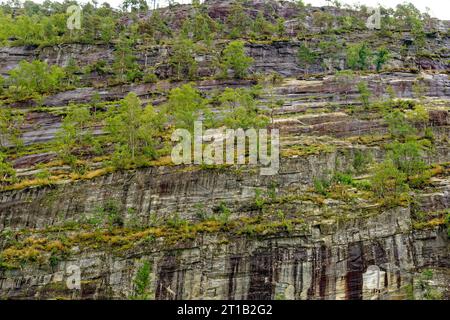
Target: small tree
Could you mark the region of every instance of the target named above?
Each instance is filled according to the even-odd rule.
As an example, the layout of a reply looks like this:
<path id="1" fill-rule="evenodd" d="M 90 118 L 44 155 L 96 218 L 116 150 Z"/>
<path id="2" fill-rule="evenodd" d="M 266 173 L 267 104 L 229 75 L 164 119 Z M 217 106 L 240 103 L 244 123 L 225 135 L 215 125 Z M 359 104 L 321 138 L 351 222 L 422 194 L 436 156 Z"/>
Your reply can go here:
<path id="1" fill-rule="evenodd" d="M 405 142 L 406 143 L 395 142 L 389 145 L 390 152 L 389 156 L 392 160 L 395 166 L 408 177 L 422 174 L 425 170 L 427 166 L 423 159 L 424 154 L 424 150 L 422 145 L 417 141 L 412 139 Z"/>
<path id="2" fill-rule="evenodd" d="M 167 113 L 172 116 L 172 118 L 176 127 L 186 129 L 193 132 L 194 126 L 194 122 L 197 121 L 200 115 L 201 111 L 205 109 L 206 101 L 201 96 L 199 92 L 189 84 L 186 84 L 180 87 L 172 89 L 169 94 L 169 98 L 166 107 Z"/>
<path id="3" fill-rule="evenodd" d="M 133 281 L 134 286 L 134 290 L 133 294 L 131 298 L 137 300 L 148 300 L 149 298 L 149 290 L 150 280 L 151 266 L 149 262 L 145 261 L 141 267 L 139 268 Z"/>
<path id="4" fill-rule="evenodd" d="M 266 39 L 270 38 L 277 31 L 275 26 L 273 26 L 270 22 L 266 20 L 263 13 L 259 12 L 255 20 L 254 21 L 252 29 L 252 34 L 253 34 L 255 38 L 259 38 Z"/>
<path id="5" fill-rule="evenodd" d="M 49 67 L 47 63 L 37 60 L 32 61 L 31 63 L 24 60 L 22 60 L 17 67 L 10 71 L 7 83 L 9 85 L 8 92 L 17 98 L 27 98 L 37 94 L 45 94 L 54 92 L 60 89 L 62 81 L 65 75 L 64 70 L 57 66 L 53 66 Z"/>
<path id="6" fill-rule="evenodd" d="M 389 51 L 385 48 L 381 48 L 376 52 L 375 57 L 375 63 L 377 72 L 379 72 L 381 71 L 384 64 L 389 60 L 390 56 Z"/>
<path id="7" fill-rule="evenodd" d="M 306 74 L 308 74 L 308 68 L 312 65 L 313 65 L 317 58 L 317 55 L 304 44 L 301 44 L 297 52 L 297 56 L 299 63 L 299 65 L 305 68 Z"/>
<path id="8" fill-rule="evenodd" d="M 195 46 L 192 40 L 184 38 L 178 38 L 173 46 L 173 50 L 169 61 L 171 65 L 174 69 L 176 78 L 178 80 L 190 79 L 194 79 L 196 75 L 198 67 L 195 58 Z"/>
<path id="9" fill-rule="evenodd" d="M 5 107 L 0 104 L 0 147 L 6 147 L 7 143 L 14 146 L 19 147 L 23 146 L 23 142 L 21 138 L 21 128 L 24 119 L 22 113 L 15 111 L 11 108 Z"/>
<path id="10" fill-rule="evenodd" d="M 282 18 L 278 18 L 276 22 L 276 27 L 277 33 L 279 38 L 283 38 L 285 35 L 286 31 L 285 22 L 286 22 L 284 18 L 280 17 Z"/>
<path id="11" fill-rule="evenodd" d="M 254 60 L 250 57 L 245 54 L 244 45 L 243 41 L 231 41 L 228 45 L 223 52 L 222 58 L 223 70 L 224 74 L 227 74 L 230 68 L 234 73 L 234 77 L 239 79 L 244 78 L 247 74 L 248 68 L 250 67 Z"/>
<path id="12" fill-rule="evenodd" d="M 146 156 L 151 158 L 155 158 L 157 154 L 155 144 L 155 138 L 161 134 L 165 120 L 164 114 L 155 112 L 152 106 L 148 106 L 143 110 L 141 101 L 134 92 L 130 92 L 121 102 L 119 107 L 110 111 L 111 112 L 107 119 L 107 130 L 111 135 L 116 147 L 116 155 L 115 159 L 120 161 L 115 163 L 120 167 L 125 167 L 129 164 L 137 164 L 140 156 Z"/>
<path id="13" fill-rule="evenodd" d="M 116 44 L 115 59 L 113 65 L 113 69 L 118 81 L 122 83 L 129 81 L 133 81 L 140 77 L 140 73 L 137 62 L 132 50 L 134 43 L 134 39 L 126 36 L 123 33 L 119 38 L 117 45 Z"/>
<path id="14" fill-rule="evenodd" d="M 405 140 L 409 137 L 416 135 L 416 130 L 409 124 L 405 116 L 402 112 L 398 110 L 394 110 L 385 116 L 385 121 L 388 123 L 389 131 L 392 137 L 397 140 Z"/>
<path id="15" fill-rule="evenodd" d="M 354 70 L 365 70 L 369 67 L 370 63 L 370 58 L 372 54 L 370 49 L 365 42 L 360 44 L 350 45 L 347 51 L 347 63 L 350 68 Z"/>
<path id="16" fill-rule="evenodd" d="M 246 14 L 241 1 L 237 1 L 232 5 L 230 14 L 227 19 L 227 25 L 229 34 L 232 39 L 241 38 L 247 35 L 250 28 L 252 24 L 252 21 L 248 15 Z"/>
<path id="17" fill-rule="evenodd" d="M 406 174 L 405 174 L 398 170 L 392 160 L 387 160 L 375 166 L 371 180 L 371 186 L 373 191 L 379 198 L 390 197 L 394 197 L 407 189 L 406 180 Z"/>
<path id="18" fill-rule="evenodd" d="M 333 27 L 334 19 L 334 17 L 328 13 L 320 11 L 317 11 L 313 13 L 313 25 L 318 28 L 319 28 L 320 32 L 330 29 Z"/>
<path id="19" fill-rule="evenodd" d="M 3 76 L 0 75 L 0 95 L 2 95 L 4 91 L 5 78 L 4 80 Z"/>
<path id="20" fill-rule="evenodd" d="M 88 108 L 75 106 L 71 106 L 71 110 L 63 120 L 61 128 L 58 132 L 56 137 L 57 139 L 57 151 L 62 160 L 74 167 L 76 167 L 76 158 L 79 153 L 76 149 L 82 147 L 90 141 L 92 137 L 90 128 L 89 127 L 89 123 L 91 120 L 91 116 Z"/>
<path id="21" fill-rule="evenodd" d="M 245 129 L 266 127 L 270 120 L 258 110 L 255 100 L 250 90 L 242 89 L 240 88 L 236 89 L 226 88 L 219 98 L 221 105 L 224 110 L 223 117 L 223 123 L 229 128 L 236 129 L 240 128 Z"/>
<path id="22" fill-rule="evenodd" d="M 14 169 L 11 164 L 7 162 L 6 157 L 6 155 L 2 152 L 0 150 L 0 182 L 2 182 L 8 179 L 9 178 L 14 178 L 16 174 L 15 170 Z"/>
<path id="23" fill-rule="evenodd" d="M 371 93 L 366 82 L 362 82 L 358 83 L 358 90 L 360 95 L 360 99 L 362 104 L 365 109 L 368 109 L 370 105 L 370 101 Z"/>

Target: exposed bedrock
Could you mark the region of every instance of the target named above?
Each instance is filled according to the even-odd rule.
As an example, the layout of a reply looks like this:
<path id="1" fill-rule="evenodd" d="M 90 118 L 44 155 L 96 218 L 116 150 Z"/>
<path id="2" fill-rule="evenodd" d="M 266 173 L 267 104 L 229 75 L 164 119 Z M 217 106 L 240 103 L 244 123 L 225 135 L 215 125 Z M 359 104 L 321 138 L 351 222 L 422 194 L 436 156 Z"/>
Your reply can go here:
<path id="1" fill-rule="evenodd" d="M 59 297 L 88 299 L 97 298 L 126 298 L 132 293 L 132 280 L 144 260 L 150 262 L 151 297 L 157 299 L 256 299 L 260 300 L 275 299 L 396 299 L 407 298 L 408 292 L 414 289 L 420 281 L 420 272 L 425 269 L 433 270 L 435 277 L 441 277 L 438 286 L 448 295 L 449 248 L 446 231 L 442 229 L 410 232 L 410 211 L 406 208 L 388 211 L 368 219 L 356 220 L 324 229 L 317 226 L 295 236 L 279 236 L 261 239 L 236 238 L 230 239 L 223 235 L 202 237 L 190 243 L 165 250 L 153 245 L 141 247 L 120 255 L 100 250 L 73 254 L 70 258 L 52 267 L 27 266 L 23 270 L 0 271 L 0 295 L 12 298 L 36 298 L 41 299 Z M 81 268 L 81 290 L 69 290 L 65 285 L 71 273 L 67 271 L 72 264 Z"/>

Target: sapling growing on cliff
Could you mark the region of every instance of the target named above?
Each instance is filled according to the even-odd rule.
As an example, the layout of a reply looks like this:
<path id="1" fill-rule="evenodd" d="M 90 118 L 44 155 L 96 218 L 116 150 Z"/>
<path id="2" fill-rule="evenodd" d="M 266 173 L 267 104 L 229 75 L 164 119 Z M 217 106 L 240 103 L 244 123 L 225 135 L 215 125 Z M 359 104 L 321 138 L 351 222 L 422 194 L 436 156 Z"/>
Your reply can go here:
<path id="1" fill-rule="evenodd" d="M 236 89 L 226 88 L 219 98 L 223 111 L 223 124 L 229 128 L 236 129 L 263 128 L 269 123 L 269 119 L 257 107 L 256 102 L 250 90 L 240 88 Z"/>
<path id="2" fill-rule="evenodd" d="M 92 133 L 89 127 L 91 116 L 88 108 L 72 105 L 71 104 L 69 112 L 62 122 L 62 125 L 56 136 L 57 140 L 57 151 L 64 162 L 70 164 L 72 168 L 76 168 L 77 156 L 82 153 L 79 149 L 85 147 L 88 142 L 92 141 Z"/>
<path id="3" fill-rule="evenodd" d="M 10 163 L 6 161 L 6 155 L 0 151 L 0 184 L 4 182 L 8 179 L 14 178 L 16 174 L 16 173 L 14 169 Z"/>
<path id="4" fill-rule="evenodd" d="M 370 106 L 370 101 L 371 93 L 366 82 L 360 82 L 357 87 L 360 95 L 360 99 L 362 104 L 365 109 L 368 109 Z"/>
<path id="5" fill-rule="evenodd" d="M 148 300 L 150 297 L 149 287 L 150 285 L 150 280 L 151 266 L 149 261 L 144 261 L 141 267 L 137 271 L 136 275 L 133 281 L 133 294 L 131 295 L 131 299 L 138 300 Z"/>
<path id="6" fill-rule="evenodd" d="M 407 180 L 406 174 L 400 171 L 396 166 L 393 161 L 388 159 L 381 163 L 375 166 L 372 176 L 370 180 L 372 189 L 376 196 L 380 198 L 391 197 L 396 197 L 402 192 L 407 190 L 406 178 Z"/>
<path id="7" fill-rule="evenodd" d="M 367 70 L 370 65 L 370 60 L 372 52 L 368 46 L 367 43 L 363 42 L 358 44 L 350 45 L 347 51 L 347 64 L 351 69 L 356 70 Z"/>
<path id="8" fill-rule="evenodd" d="M 169 62 L 173 69 L 174 69 L 176 80 L 193 79 L 197 76 L 197 63 L 195 59 L 195 45 L 192 40 L 185 38 L 178 38 L 173 46 L 172 53 Z"/>
<path id="9" fill-rule="evenodd" d="M 389 60 L 390 56 L 389 52 L 385 47 L 381 48 L 375 53 L 375 59 L 376 71 L 379 72 L 382 70 L 384 64 Z"/>
<path id="10" fill-rule="evenodd" d="M 21 99 L 32 98 L 38 95 L 53 93 L 61 89 L 62 80 L 64 79 L 65 73 L 63 69 L 54 65 L 50 67 L 47 63 L 37 60 L 32 61 L 31 63 L 24 60 L 22 60 L 17 67 L 9 72 L 9 77 L 7 81 L 8 89 L 8 95 L 16 99 Z"/>
<path id="11" fill-rule="evenodd" d="M 242 1 L 235 1 L 232 6 L 230 14 L 227 19 L 227 23 L 226 23 L 228 30 L 229 37 L 233 39 L 240 38 L 248 34 L 248 30 L 249 30 L 252 24 L 252 20 L 246 13 L 244 9 Z"/>
<path id="12" fill-rule="evenodd" d="M 116 46 L 115 57 L 113 65 L 113 69 L 116 76 L 116 80 L 120 83 L 123 83 L 129 81 L 133 81 L 141 76 L 141 73 L 136 62 L 136 58 L 133 53 L 133 48 L 135 41 L 134 37 L 129 37 L 122 33 L 119 38 L 118 42 Z"/>
<path id="13" fill-rule="evenodd" d="M 245 78 L 247 74 L 249 68 L 254 60 L 250 57 L 246 55 L 244 47 L 244 43 L 241 41 L 232 41 L 224 50 L 222 56 L 223 72 L 225 76 L 228 74 L 228 70 L 232 70 L 235 78 L 240 79 Z"/>
<path id="14" fill-rule="evenodd" d="M 198 90 L 194 88 L 189 83 L 178 88 L 175 88 L 170 91 L 168 101 L 165 106 L 166 111 L 177 128 L 186 129 L 193 133 L 194 127 L 194 122 L 198 120 L 201 113 L 205 109 L 206 101 L 200 94 Z"/>
<path id="15" fill-rule="evenodd" d="M 145 157 L 152 159 L 156 158 L 157 154 L 155 139 L 161 135 L 165 121 L 165 117 L 163 113 L 157 113 L 151 105 L 142 109 L 142 102 L 134 92 L 131 92 L 122 100 L 117 108 L 111 110 L 107 120 L 107 131 L 110 133 L 116 148 L 116 153 L 113 159 L 114 164 L 119 167 L 126 167 L 130 165 L 138 164 L 140 158 Z"/>
<path id="16" fill-rule="evenodd" d="M 305 73 L 308 74 L 309 69 L 314 63 L 317 59 L 317 55 L 304 44 L 301 44 L 297 52 L 297 56 L 300 67 L 301 66 L 305 68 Z"/>
<path id="17" fill-rule="evenodd" d="M 13 109 L 3 106 L 0 102 L 0 147 L 6 147 L 7 145 L 14 146 L 17 148 L 23 147 L 23 142 L 21 136 L 21 131 L 20 129 L 23 123 L 24 119 L 22 113 L 17 111 L 13 111 Z"/>

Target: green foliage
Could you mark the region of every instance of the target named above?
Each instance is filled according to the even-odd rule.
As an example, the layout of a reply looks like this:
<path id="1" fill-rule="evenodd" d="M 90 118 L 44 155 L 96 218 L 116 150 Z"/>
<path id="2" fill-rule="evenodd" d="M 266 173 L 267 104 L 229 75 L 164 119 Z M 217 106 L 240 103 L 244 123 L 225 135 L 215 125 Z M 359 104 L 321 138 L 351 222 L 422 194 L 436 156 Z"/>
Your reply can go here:
<path id="1" fill-rule="evenodd" d="M 380 48 L 375 54 L 375 59 L 376 71 L 379 72 L 381 71 L 384 64 L 389 60 L 390 56 L 388 49 L 384 48 Z"/>
<path id="2" fill-rule="evenodd" d="M 168 101 L 165 106 L 167 113 L 171 116 L 176 128 L 186 129 L 193 133 L 194 126 L 194 122 L 198 120 L 200 115 L 201 111 L 205 110 L 206 100 L 200 95 L 199 91 L 193 88 L 191 84 L 186 84 L 180 87 L 170 90 Z"/>
<path id="3" fill-rule="evenodd" d="M 393 161 L 388 159 L 381 163 L 375 166 L 372 177 L 370 179 L 373 192 L 380 198 L 391 197 L 396 197 L 401 193 L 407 190 L 406 178 L 406 174 L 400 171 L 396 166 Z"/>
<path id="4" fill-rule="evenodd" d="M 65 73 L 63 69 L 57 66 L 53 66 L 49 67 L 47 63 L 37 60 L 32 61 L 31 63 L 24 60 L 22 60 L 17 67 L 9 72 L 9 77 L 7 81 L 8 89 L 8 94 L 15 99 L 23 99 L 32 97 L 36 95 L 53 93 L 61 89 L 61 83 L 65 76 Z"/>
<path id="5" fill-rule="evenodd" d="M 203 41 L 210 44 L 215 35 L 215 33 L 218 29 L 218 25 L 209 15 L 206 9 L 202 5 L 197 5 L 193 17 L 187 18 L 183 24 L 182 31 L 185 38 L 190 37 L 195 42 L 199 41 Z"/>
<path id="6" fill-rule="evenodd" d="M 317 178 L 313 180 L 315 192 L 325 196 L 329 195 L 328 194 L 328 189 L 330 188 L 331 184 L 331 183 L 328 179 L 322 178 Z"/>
<path id="7" fill-rule="evenodd" d="M 149 68 L 144 72 L 143 81 L 145 83 L 154 83 L 158 82 L 158 77 L 155 73 L 155 69 L 153 68 Z"/>
<path id="8" fill-rule="evenodd" d="M 108 4 L 104 4 L 100 7 L 94 7 L 90 2 L 82 6 L 82 20 L 83 28 L 80 30 L 68 30 L 67 25 L 68 15 L 65 9 L 76 2 L 70 1 L 66 1 L 62 3 L 46 1 L 42 4 L 34 3 L 30 1 L 26 1 L 22 4 L 15 2 L 11 8 L 7 3 L 0 8 L 0 43 L 9 43 L 13 45 L 39 45 L 43 46 L 60 44 L 68 42 L 75 42 L 92 43 L 95 41 L 103 41 L 108 42 L 114 36 L 117 22 L 117 15 L 114 11 Z"/>
<path id="9" fill-rule="evenodd" d="M 123 99 L 117 108 L 112 108 L 107 119 L 107 130 L 111 135 L 116 147 L 116 156 L 113 160 L 114 164 L 121 169 L 129 164 L 138 164 L 143 156 L 153 159 L 157 156 L 156 143 L 156 138 L 162 134 L 163 128 L 165 121 L 165 115 L 162 113 L 156 113 L 154 108 L 150 105 L 142 109 L 142 103 L 135 93 L 131 92 Z"/>
<path id="10" fill-rule="evenodd" d="M 422 20 L 422 15 L 420 11 L 411 3 L 406 3 L 397 5 L 396 10 L 394 14 L 394 18 L 396 19 L 396 23 L 398 27 L 406 29 L 410 29 L 412 34 L 414 38 L 414 42 L 419 49 L 425 45 L 425 37 L 424 24 Z"/>
<path id="11" fill-rule="evenodd" d="M 15 170 L 14 169 L 11 164 L 7 162 L 6 157 L 6 155 L 0 151 L 0 184 L 4 181 L 9 178 L 14 178 L 16 174 Z"/>
<path id="12" fill-rule="evenodd" d="M 257 210 L 261 211 L 266 203 L 266 200 L 262 194 L 262 192 L 260 189 L 256 189 L 255 192 L 254 205 Z"/>
<path id="13" fill-rule="evenodd" d="M 232 213 L 230 209 L 227 206 L 225 202 L 221 202 L 216 210 L 219 214 L 218 221 L 219 221 L 224 224 L 228 223 L 229 220 Z"/>
<path id="14" fill-rule="evenodd" d="M 251 90 L 240 88 L 236 89 L 226 88 L 218 99 L 223 110 L 222 119 L 223 124 L 227 126 L 228 128 L 237 129 L 261 128 L 267 126 L 269 119 L 263 114 L 259 110 Z"/>
<path id="15" fill-rule="evenodd" d="M 131 82 L 142 77 L 142 74 L 139 69 L 136 60 L 136 58 L 133 53 L 133 48 L 135 40 L 126 36 L 122 34 L 119 38 L 118 42 L 116 46 L 116 50 L 114 54 L 115 58 L 113 65 L 113 70 L 117 78 L 120 83 L 131 81 Z"/>
<path id="16" fill-rule="evenodd" d="M 353 177 L 348 173 L 336 172 L 333 178 L 333 181 L 338 184 L 347 185 L 351 186 L 352 184 L 353 186 Z"/>
<path id="17" fill-rule="evenodd" d="M 237 1 L 233 3 L 230 14 L 227 19 L 227 29 L 229 36 L 233 39 L 245 37 L 250 29 L 252 24 L 251 18 L 246 14 L 243 6 L 241 1 Z"/>
<path id="18" fill-rule="evenodd" d="M 176 75 L 176 79 L 179 80 L 193 79 L 196 77 L 198 65 L 195 59 L 195 44 L 190 39 L 182 38 L 178 38 L 173 46 L 172 50 L 173 50 L 169 60 L 170 64 L 174 70 Z"/>
<path id="19" fill-rule="evenodd" d="M 403 143 L 395 142 L 389 145 L 390 152 L 389 156 L 390 158 L 399 170 L 407 175 L 407 177 L 411 177 L 423 174 L 427 166 L 423 159 L 424 155 L 424 147 L 416 140 L 411 139 Z"/>
<path id="20" fill-rule="evenodd" d="M 356 150 L 354 155 L 354 159 L 352 165 L 354 169 L 357 173 L 360 173 L 364 171 L 367 167 L 373 160 L 372 154 L 367 152 L 363 153 L 362 151 L 358 150 Z"/>
<path id="21" fill-rule="evenodd" d="M 306 69 L 306 73 L 308 73 L 308 68 L 315 63 L 317 59 L 317 55 L 311 50 L 303 43 L 302 43 L 299 48 L 297 52 L 297 56 L 298 60 L 300 66 L 304 67 Z"/>
<path id="22" fill-rule="evenodd" d="M 350 45 L 347 50 L 347 64 L 351 69 L 356 70 L 365 70 L 369 68 L 370 62 L 370 58 L 372 54 L 370 49 L 367 44 L 368 43 L 363 42 L 358 44 Z"/>
<path id="23" fill-rule="evenodd" d="M 152 40 L 154 40 L 159 45 L 163 39 L 168 38 L 172 36 L 172 32 L 167 23 L 163 18 L 158 10 L 154 10 L 150 16 L 147 21 L 141 21 L 139 27 L 139 32 L 145 36 L 146 34 Z"/>
<path id="24" fill-rule="evenodd" d="M 124 223 L 123 218 L 120 211 L 119 205 L 116 201 L 112 200 L 108 200 L 103 206 L 97 206 L 91 216 L 87 218 L 87 223 L 97 228 L 102 228 L 107 227 L 110 231 L 115 227 L 123 227 Z"/>
<path id="25" fill-rule="evenodd" d="M 422 187 L 429 179 L 431 175 L 428 170 L 428 166 L 424 160 L 426 152 L 428 152 L 430 145 L 429 140 L 419 140 L 417 136 L 417 131 L 414 127 L 410 125 L 404 113 L 396 109 L 387 114 L 385 118 L 389 126 L 389 130 L 394 141 L 387 146 L 388 152 L 386 160 L 375 168 L 372 183 L 373 189 L 376 194 L 381 197 L 387 196 L 391 192 L 391 196 L 406 190 L 408 185 L 414 188 Z M 421 119 L 429 115 L 425 112 L 418 110 L 416 115 L 412 115 L 412 119 Z"/>
<path id="26" fill-rule="evenodd" d="M 330 30 L 333 26 L 334 21 L 334 17 L 330 14 L 326 12 L 323 12 L 319 10 L 313 13 L 313 25 L 318 28 L 319 28 L 320 32 Z"/>
<path id="27" fill-rule="evenodd" d="M 23 123 L 24 119 L 21 113 L 13 110 L 12 108 L 4 107 L 0 104 L 0 147 L 5 147 L 8 145 L 12 145 L 20 148 L 23 144 L 21 137 L 21 132 L 20 128 Z"/>
<path id="28" fill-rule="evenodd" d="M 136 275 L 133 281 L 134 287 L 134 292 L 130 299 L 139 300 L 148 300 L 150 295 L 149 291 L 150 281 L 151 265 L 149 261 L 144 261 L 141 267 L 137 271 Z"/>
<path id="29" fill-rule="evenodd" d="M 385 120 L 388 124 L 390 133 L 393 138 L 399 140 L 404 140 L 409 137 L 415 135 L 416 131 L 408 122 L 404 114 L 399 110 L 394 110 L 385 116 Z"/>
<path id="30" fill-rule="evenodd" d="M 279 38 L 283 38 L 286 32 L 285 22 L 286 22 L 284 18 L 278 18 L 276 21 L 276 31 L 278 35 Z"/>
<path id="31" fill-rule="evenodd" d="M 79 82 L 81 77 L 78 74 L 81 72 L 79 67 L 78 67 L 76 62 L 74 58 L 70 58 L 68 63 L 66 67 L 64 68 L 65 74 L 65 81 L 67 82 L 67 86 L 76 86 Z"/>
<path id="32" fill-rule="evenodd" d="M 273 25 L 268 21 L 265 18 L 263 13 L 258 11 L 258 15 L 254 21 L 252 29 L 253 38 L 260 39 L 270 39 L 273 35 L 273 34 L 277 33 L 277 26 Z"/>
<path id="33" fill-rule="evenodd" d="M 371 93 L 366 82 L 360 82 L 357 87 L 360 95 L 360 99 L 362 104 L 365 109 L 369 109 L 370 105 L 370 101 Z"/>
<path id="34" fill-rule="evenodd" d="M 250 57 L 245 54 L 244 46 L 244 42 L 240 41 L 231 41 L 228 45 L 224 50 L 222 56 L 223 72 L 226 76 L 228 73 L 229 68 L 234 72 L 234 77 L 239 79 L 243 78 L 247 75 L 247 71 L 249 67 L 250 67 L 254 60 Z"/>
<path id="35" fill-rule="evenodd" d="M 4 92 L 5 79 L 4 78 L 1 74 L 0 77 L 0 94 L 1 96 Z"/>
<path id="36" fill-rule="evenodd" d="M 92 133 L 89 127 L 92 119 L 88 107 L 70 106 L 70 111 L 63 121 L 60 129 L 57 134 L 57 152 L 64 161 L 74 167 L 76 166 L 76 156 L 82 153 L 78 150 L 92 141 Z"/>
<path id="37" fill-rule="evenodd" d="M 426 125 L 429 121 L 429 114 L 425 107 L 423 105 L 417 104 L 419 105 L 415 105 L 413 110 L 407 113 L 406 114 L 406 119 L 411 122 L 417 125 Z"/>

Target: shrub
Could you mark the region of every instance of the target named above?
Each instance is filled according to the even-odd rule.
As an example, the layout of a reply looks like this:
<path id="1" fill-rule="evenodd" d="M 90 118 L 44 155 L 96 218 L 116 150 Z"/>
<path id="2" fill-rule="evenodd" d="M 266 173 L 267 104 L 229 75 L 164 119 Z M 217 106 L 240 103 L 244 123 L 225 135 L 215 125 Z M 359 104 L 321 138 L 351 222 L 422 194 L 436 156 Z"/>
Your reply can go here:
<path id="1" fill-rule="evenodd" d="M 195 45 L 190 39 L 182 38 L 178 38 L 173 46 L 172 53 L 169 62 L 174 70 L 176 79 L 179 80 L 193 79 L 196 77 L 198 65 L 195 59 Z"/>
<path id="2" fill-rule="evenodd" d="M 415 135 L 416 131 L 408 122 L 405 116 L 402 112 L 398 110 L 394 110 L 386 115 L 384 119 L 388 123 L 389 131 L 391 135 L 394 139 L 399 139 L 404 140 L 407 138 Z"/>
<path id="3" fill-rule="evenodd" d="M 317 55 L 305 45 L 301 44 L 297 52 L 297 56 L 299 63 L 299 65 L 305 68 L 306 72 L 306 74 L 308 74 L 308 70 L 310 66 L 314 64 L 314 63 L 317 59 Z"/>
<path id="4" fill-rule="evenodd" d="M 135 93 L 131 92 L 121 102 L 119 107 L 110 109 L 107 119 L 107 131 L 110 133 L 116 148 L 118 159 L 123 158 L 120 162 L 123 162 L 122 165 L 126 165 L 128 158 L 130 163 L 137 163 L 138 157 L 145 156 L 154 159 L 157 155 L 155 138 L 161 136 L 165 120 L 165 115 L 161 112 L 157 114 L 151 105 L 144 108 L 141 107 L 142 102 Z"/>
<path id="5" fill-rule="evenodd" d="M 218 99 L 223 110 L 222 121 L 228 128 L 236 129 L 240 128 L 244 129 L 253 128 L 261 128 L 267 126 L 269 119 L 265 115 L 261 113 L 257 106 L 251 90 L 239 88 L 237 89 L 226 88 L 222 94 L 220 95 Z"/>
<path id="6" fill-rule="evenodd" d="M 360 99 L 362 104 L 365 109 L 368 109 L 370 105 L 370 99 L 371 93 L 366 82 L 360 82 L 357 87 L 360 95 Z"/>
<path id="7" fill-rule="evenodd" d="M 239 79 L 244 78 L 247 74 L 248 69 L 254 61 L 253 58 L 249 57 L 245 54 L 244 46 L 244 42 L 240 41 L 231 41 L 228 45 L 224 50 L 222 55 L 222 59 L 223 71 L 224 75 L 228 75 L 228 70 L 232 70 L 234 74 L 234 77 Z"/>
<path id="8" fill-rule="evenodd" d="M 410 140 L 404 143 L 394 142 L 388 146 L 390 150 L 389 156 L 392 160 L 395 166 L 409 177 L 422 174 L 426 170 L 427 166 L 423 159 L 423 147 L 420 143 L 415 140 Z"/>
<path id="9" fill-rule="evenodd" d="M 357 173 L 363 172 L 367 167 L 373 160 L 372 154 L 369 152 L 364 153 L 360 150 L 356 150 L 354 156 L 353 162 L 352 165 L 354 169 Z"/>
<path id="10" fill-rule="evenodd" d="M 0 151 L 0 181 L 2 182 L 8 178 L 12 178 L 15 177 L 16 172 L 15 171 L 11 164 L 7 162 L 6 157 L 7 156 Z"/>
<path id="11" fill-rule="evenodd" d="M 380 198 L 387 197 L 394 197 L 403 192 L 407 190 L 406 179 L 406 174 L 400 171 L 395 165 L 392 160 L 385 160 L 385 161 L 375 166 L 372 177 L 370 179 L 373 192 Z"/>
<path id="12" fill-rule="evenodd" d="M 322 178 L 317 178 L 319 179 L 314 179 L 314 186 L 315 192 L 316 192 L 322 195 L 327 196 L 328 194 L 328 189 L 330 188 L 331 184 L 329 180 Z"/>
<path id="13" fill-rule="evenodd" d="M 333 179 L 336 183 L 341 184 L 348 185 L 352 185 L 353 183 L 353 179 L 351 175 L 350 174 L 337 172 L 334 177 Z"/>
<path id="14" fill-rule="evenodd" d="M 165 106 L 167 113 L 171 116 L 172 120 L 177 128 L 186 129 L 193 133 L 194 123 L 199 117 L 201 111 L 205 110 L 206 100 L 200 95 L 199 91 L 190 84 L 186 84 L 180 87 L 170 90 L 168 101 Z"/>
<path id="15" fill-rule="evenodd" d="M 151 271 L 151 266 L 149 261 L 145 261 L 142 265 L 137 271 L 136 275 L 133 281 L 134 289 L 131 299 L 140 300 L 148 300 L 149 298 L 150 275 Z"/>
<path id="16" fill-rule="evenodd" d="M 24 60 L 22 60 L 17 67 L 9 72 L 9 77 L 7 81 L 9 95 L 17 99 L 29 98 L 36 95 L 52 93 L 60 89 L 63 78 L 64 80 L 65 73 L 63 69 L 57 66 L 53 66 L 49 67 L 47 63 L 37 60 L 32 61 L 31 63 Z"/>
<path id="17" fill-rule="evenodd" d="M 351 69 L 356 70 L 365 70 L 369 67 L 370 63 L 370 58 L 372 53 L 366 42 L 358 44 L 350 45 L 347 51 L 347 64 Z"/>
<path id="18" fill-rule="evenodd" d="M 389 51 L 385 48 L 381 48 L 376 52 L 375 57 L 375 63 L 377 72 L 379 72 L 381 71 L 384 64 L 389 60 L 390 56 Z"/>

